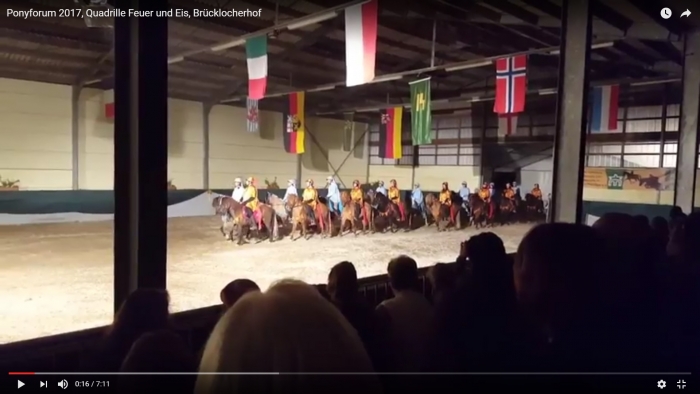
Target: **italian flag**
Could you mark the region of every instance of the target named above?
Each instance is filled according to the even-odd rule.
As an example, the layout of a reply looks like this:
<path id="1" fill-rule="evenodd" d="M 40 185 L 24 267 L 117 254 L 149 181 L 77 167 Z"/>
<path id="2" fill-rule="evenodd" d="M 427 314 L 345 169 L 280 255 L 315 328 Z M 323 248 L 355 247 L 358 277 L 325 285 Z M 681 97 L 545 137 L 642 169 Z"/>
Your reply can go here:
<path id="1" fill-rule="evenodd" d="M 375 66 L 377 39 L 378 24 L 377 20 L 378 16 L 378 0 L 372 0 L 366 3 L 349 7 L 345 9 L 346 66 L 346 86 L 358 86 L 372 81 L 375 76 Z"/>
<path id="2" fill-rule="evenodd" d="M 246 41 L 246 49 L 249 84 L 248 98 L 255 100 L 264 99 L 266 88 L 268 66 L 267 47 L 267 34 L 260 36 L 251 38 Z"/>

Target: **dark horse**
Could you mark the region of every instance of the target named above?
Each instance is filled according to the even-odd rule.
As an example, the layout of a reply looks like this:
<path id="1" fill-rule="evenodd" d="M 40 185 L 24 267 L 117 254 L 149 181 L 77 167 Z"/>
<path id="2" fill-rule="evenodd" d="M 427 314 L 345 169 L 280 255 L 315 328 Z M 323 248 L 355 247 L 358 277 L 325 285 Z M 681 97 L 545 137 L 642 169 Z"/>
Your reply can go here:
<path id="1" fill-rule="evenodd" d="M 232 240 L 234 231 L 237 233 L 237 245 L 243 244 L 243 237 L 249 238 L 251 227 L 256 227 L 253 217 L 248 216 L 244 205 L 227 196 L 217 196 L 212 201 L 212 206 L 215 210 L 216 214 L 221 216 L 223 223 L 220 230 L 227 240 Z M 262 215 L 262 222 L 267 230 L 269 243 L 279 238 L 277 216 L 272 208 L 264 204 L 260 203 L 258 207 L 259 215 Z M 258 228 L 256 234 L 259 243 L 262 239 L 262 229 Z"/>
<path id="2" fill-rule="evenodd" d="M 540 221 L 546 219 L 546 214 L 544 210 L 544 203 L 542 199 L 536 197 L 528 192 L 525 197 L 526 221 Z"/>
<path id="3" fill-rule="evenodd" d="M 438 231 L 443 231 L 443 223 L 452 224 L 456 230 L 461 228 L 461 219 L 462 211 L 461 207 L 463 200 L 456 192 L 451 192 L 450 205 L 443 204 L 439 201 L 439 197 L 431 193 L 426 196 L 425 202 L 433 217 Z"/>
<path id="4" fill-rule="evenodd" d="M 381 193 L 377 193 L 371 190 L 367 193 L 371 206 L 376 210 L 379 215 L 387 220 L 389 224 L 389 227 L 392 233 L 398 231 L 398 223 L 400 216 L 399 208 L 394 203 L 390 201 L 388 197 Z"/>
<path id="5" fill-rule="evenodd" d="M 625 179 L 629 181 L 629 182 L 636 181 L 637 181 L 639 184 L 641 180 L 641 176 L 639 174 L 635 174 L 634 171 L 623 171 L 623 179 Z"/>
<path id="6" fill-rule="evenodd" d="M 489 203 L 485 202 L 478 194 L 474 193 L 469 195 L 469 204 L 472 215 L 470 221 L 470 222 L 474 224 L 476 229 L 483 227 L 489 224 Z"/>

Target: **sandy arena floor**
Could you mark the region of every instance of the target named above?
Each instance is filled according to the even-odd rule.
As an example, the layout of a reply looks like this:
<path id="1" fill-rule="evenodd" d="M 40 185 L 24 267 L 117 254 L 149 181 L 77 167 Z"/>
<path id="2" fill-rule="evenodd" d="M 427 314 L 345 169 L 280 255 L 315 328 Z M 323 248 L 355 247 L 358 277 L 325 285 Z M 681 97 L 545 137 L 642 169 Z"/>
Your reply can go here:
<path id="1" fill-rule="evenodd" d="M 297 278 L 313 283 L 324 283 L 331 265 L 346 259 L 355 263 L 360 277 L 385 273 L 387 260 L 402 252 L 415 258 L 421 267 L 440 261 L 452 261 L 458 252 L 458 244 L 476 231 L 466 230 L 435 234 L 434 228 L 413 231 L 327 239 L 313 238 L 308 241 L 301 239 L 293 242 L 287 239 L 271 244 L 266 242 L 239 246 L 224 241 L 218 230 L 220 223 L 217 217 L 173 219 L 169 220 L 168 271 L 168 286 L 174 312 L 212 305 L 219 302 L 219 290 L 232 279 L 246 277 L 255 280 L 263 289 L 279 278 Z M 0 344 L 26 339 L 84 329 L 109 324 L 112 316 L 112 222 L 95 223 L 51 224 L 15 226 L 0 226 L 0 317 Z M 509 253 L 513 251 L 530 225 L 518 224 L 494 229 L 504 240 Z"/>

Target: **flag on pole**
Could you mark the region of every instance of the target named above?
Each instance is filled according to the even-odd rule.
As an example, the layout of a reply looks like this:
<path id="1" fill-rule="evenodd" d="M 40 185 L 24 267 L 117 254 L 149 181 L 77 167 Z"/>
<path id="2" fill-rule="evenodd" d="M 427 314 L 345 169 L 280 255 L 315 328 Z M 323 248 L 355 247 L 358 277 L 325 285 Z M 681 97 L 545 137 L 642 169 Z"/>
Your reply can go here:
<path id="1" fill-rule="evenodd" d="M 346 86 L 358 86 L 369 82 L 373 80 L 375 76 L 375 68 L 378 22 L 378 0 L 372 0 L 366 3 L 349 7 L 345 9 L 345 31 L 346 53 Z"/>
<path id="2" fill-rule="evenodd" d="M 252 98 L 247 98 L 247 132 L 255 133 L 259 131 L 259 119 L 258 100 L 250 99 Z"/>
<path id="3" fill-rule="evenodd" d="M 305 130 L 304 107 L 304 92 L 296 92 L 289 95 L 289 114 L 283 114 L 285 117 L 284 147 L 286 152 L 296 154 L 302 154 L 305 150 Z"/>
<path id="4" fill-rule="evenodd" d="M 354 113 L 344 113 L 345 118 L 343 139 L 342 150 L 346 152 L 350 152 L 353 148 L 354 138 L 354 129 L 355 125 L 354 120 Z"/>
<path id="5" fill-rule="evenodd" d="M 431 81 L 429 77 L 424 79 L 410 82 L 411 106 L 412 141 L 413 145 L 421 145 L 432 143 L 431 132 Z"/>
<path id="6" fill-rule="evenodd" d="M 607 85 L 593 88 L 593 102 L 591 114 L 591 133 L 597 133 L 616 132 L 618 128 L 619 85 Z"/>
<path id="7" fill-rule="evenodd" d="M 526 93 L 527 89 L 527 81 L 526 77 L 527 59 L 526 54 L 512 57 L 496 59 L 496 91 L 494 107 L 494 112 L 500 114 L 516 114 L 524 111 Z"/>
<path id="8" fill-rule="evenodd" d="M 498 136 L 500 137 L 509 136 L 514 136 L 517 132 L 517 127 L 518 115 L 512 114 L 508 114 L 499 116 L 498 121 Z"/>
<path id="9" fill-rule="evenodd" d="M 268 68 L 267 45 L 267 34 L 251 38 L 246 40 L 246 49 L 247 63 L 249 82 L 248 97 L 255 100 L 259 100 L 265 97 Z"/>
<path id="10" fill-rule="evenodd" d="M 402 156 L 402 145 L 401 141 L 402 133 L 402 123 L 403 107 L 398 107 L 390 108 L 381 112 L 381 116 L 379 150 L 378 156 L 381 158 L 392 159 L 400 159 Z"/>
<path id="11" fill-rule="evenodd" d="M 103 91 L 103 98 L 104 114 L 105 118 L 110 119 L 114 119 L 115 114 L 114 99 L 114 90 L 110 90 Z"/>

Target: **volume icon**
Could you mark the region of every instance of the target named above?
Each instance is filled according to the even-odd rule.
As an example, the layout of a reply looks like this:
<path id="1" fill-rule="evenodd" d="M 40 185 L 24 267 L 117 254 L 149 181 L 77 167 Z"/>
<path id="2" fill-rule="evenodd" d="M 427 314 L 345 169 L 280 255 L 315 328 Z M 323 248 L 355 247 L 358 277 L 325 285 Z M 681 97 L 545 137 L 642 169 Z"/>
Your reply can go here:
<path id="1" fill-rule="evenodd" d="M 67 380 L 64 379 L 59 382 L 58 383 L 58 387 L 59 387 L 63 389 L 67 389 L 68 385 L 68 384 Z"/>

